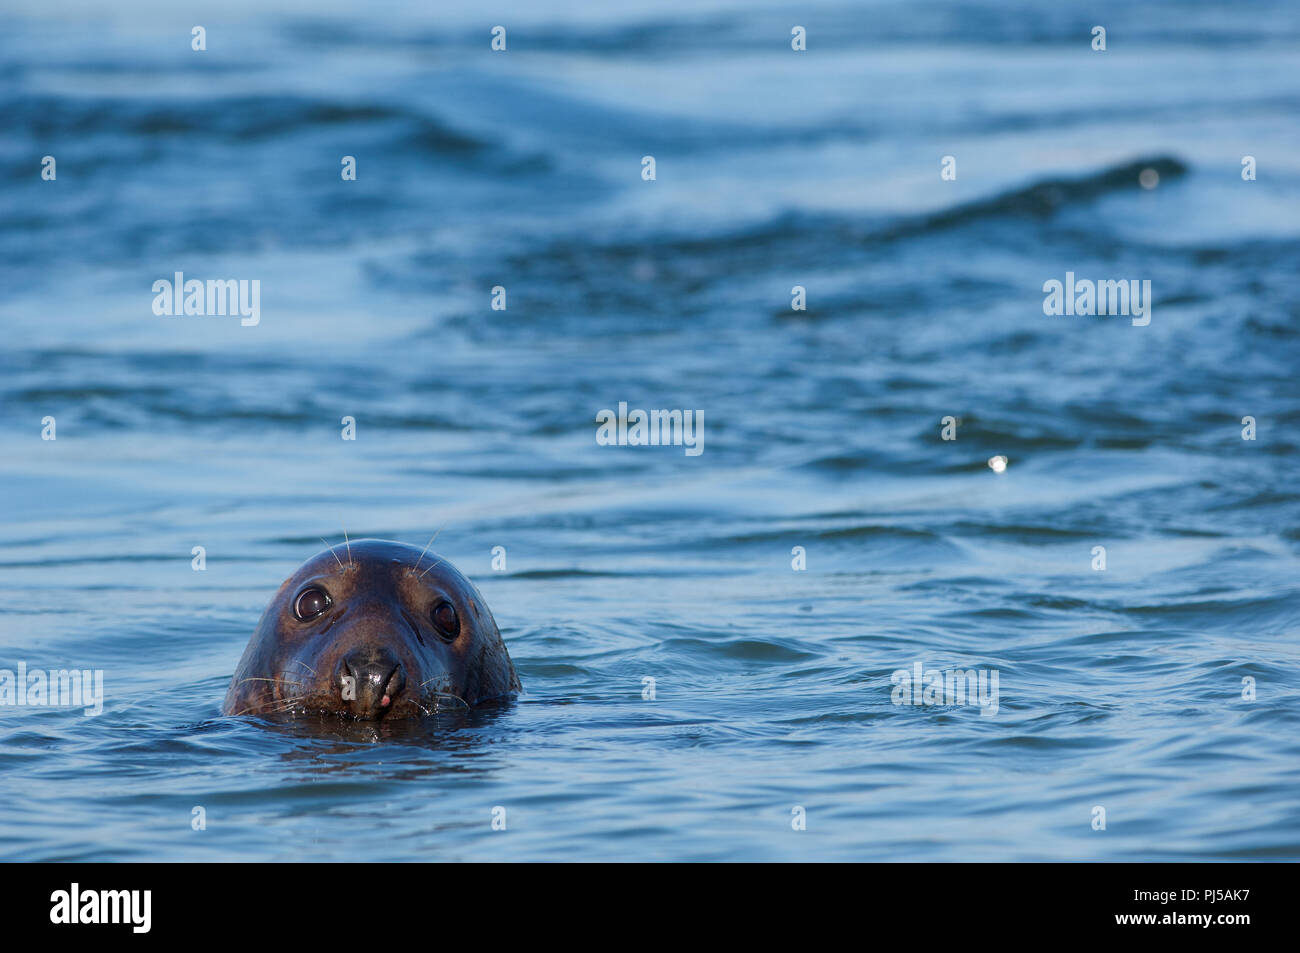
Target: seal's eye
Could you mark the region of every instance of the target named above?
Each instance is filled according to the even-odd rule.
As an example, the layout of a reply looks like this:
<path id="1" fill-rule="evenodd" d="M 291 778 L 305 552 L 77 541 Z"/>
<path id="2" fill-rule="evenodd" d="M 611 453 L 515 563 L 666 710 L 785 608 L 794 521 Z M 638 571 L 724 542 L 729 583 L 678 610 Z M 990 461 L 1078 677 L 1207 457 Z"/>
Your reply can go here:
<path id="1" fill-rule="evenodd" d="M 294 604 L 294 614 L 301 621 L 309 621 L 317 617 L 325 611 L 332 603 L 327 593 L 319 587 L 309 587 L 299 594 Z"/>
<path id="2" fill-rule="evenodd" d="M 431 619 L 439 634 L 446 640 L 453 640 L 457 637 L 459 630 L 459 623 L 456 611 L 450 602 L 443 601 L 435 605 L 431 613 Z"/>

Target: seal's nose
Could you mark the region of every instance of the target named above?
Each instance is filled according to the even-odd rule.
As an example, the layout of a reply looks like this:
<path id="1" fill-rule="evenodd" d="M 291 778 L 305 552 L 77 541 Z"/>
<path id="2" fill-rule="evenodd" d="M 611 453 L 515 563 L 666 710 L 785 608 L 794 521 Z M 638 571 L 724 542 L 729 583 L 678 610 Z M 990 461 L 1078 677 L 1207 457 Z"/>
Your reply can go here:
<path id="1" fill-rule="evenodd" d="M 393 654 L 385 649 L 364 648 L 353 652 L 344 658 L 340 667 L 340 678 L 343 698 L 355 715 L 372 718 L 380 717 L 389 710 L 405 685 L 405 676 L 401 664 Z"/>

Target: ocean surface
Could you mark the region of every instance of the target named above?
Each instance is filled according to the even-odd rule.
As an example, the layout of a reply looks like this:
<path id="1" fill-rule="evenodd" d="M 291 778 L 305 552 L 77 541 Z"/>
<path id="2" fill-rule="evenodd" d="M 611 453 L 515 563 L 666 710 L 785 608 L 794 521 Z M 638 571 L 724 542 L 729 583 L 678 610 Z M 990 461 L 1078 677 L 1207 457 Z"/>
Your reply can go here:
<path id="1" fill-rule="evenodd" d="M 773 4 L 734 0 L 467 5 L 343 4 L 96 5 L 6 2 L 0 38 L 0 668 L 103 670 L 103 709 L 0 705 L 0 858 L 19 860 L 1300 860 L 1300 10 L 1295 4 L 939 2 Z M 296 565 L 346 534 L 433 545 L 477 583 L 495 614 L 526 690 L 514 703 L 407 724 L 275 723 L 219 715 L 224 690 L 263 607 Z M 705 449 L 597 445 L 595 416 L 617 406 L 702 412 Z M 260 281 L 260 318 L 155 315 L 152 283 L 174 276 Z M 1044 314 L 1044 282 L 1078 278 L 1151 281 L 1150 319 Z M 895 671 L 997 672 L 997 712 L 971 704 L 895 705 Z M 507 50 L 490 50 L 494 25 L 506 26 Z"/>

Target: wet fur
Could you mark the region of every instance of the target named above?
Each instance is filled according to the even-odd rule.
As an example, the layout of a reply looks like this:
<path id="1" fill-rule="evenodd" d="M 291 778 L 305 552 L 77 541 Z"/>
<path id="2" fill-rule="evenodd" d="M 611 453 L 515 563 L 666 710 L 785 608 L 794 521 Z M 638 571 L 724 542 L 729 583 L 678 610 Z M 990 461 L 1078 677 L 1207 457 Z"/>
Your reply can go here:
<path id="1" fill-rule="evenodd" d="M 478 590 L 450 562 L 405 544 L 381 540 L 357 540 L 317 553 L 284 582 L 263 614 L 232 679 L 222 709 L 229 715 L 325 712 L 347 717 L 371 717 L 343 698 L 340 667 L 348 653 L 384 650 L 396 656 L 405 673 L 405 686 L 380 717 L 386 720 L 420 717 L 446 707 L 466 707 L 521 691 L 521 685 L 492 615 Z M 325 588 L 333 604 L 315 620 L 299 621 L 293 614 L 294 600 L 308 584 Z M 459 619 L 459 633 L 452 643 L 440 638 L 428 617 L 432 606 L 444 598 L 452 603 Z"/>

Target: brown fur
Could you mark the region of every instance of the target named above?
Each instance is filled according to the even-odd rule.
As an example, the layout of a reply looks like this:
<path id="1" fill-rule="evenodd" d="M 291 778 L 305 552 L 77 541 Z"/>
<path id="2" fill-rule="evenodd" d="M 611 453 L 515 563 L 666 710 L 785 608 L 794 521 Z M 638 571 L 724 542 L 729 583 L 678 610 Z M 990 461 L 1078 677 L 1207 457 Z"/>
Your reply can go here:
<path id="1" fill-rule="evenodd" d="M 401 543 L 379 540 L 357 540 L 316 554 L 286 580 L 268 606 L 237 667 L 222 708 L 229 715 L 322 712 L 368 720 L 418 717 L 441 708 L 467 706 L 520 691 L 520 683 L 496 624 L 480 593 L 455 567 L 435 555 Z M 392 681 L 391 702 L 383 707 L 377 699 L 384 688 L 366 685 L 349 700 L 344 690 L 348 661 L 381 659 L 399 666 Z M 298 594 L 311 585 L 326 590 L 332 603 L 318 618 L 302 622 L 293 615 Z M 430 620 L 431 609 L 444 599 L 452 604 L 459 620 L 459 634 L 451 643 L 440 637 Z"/>

